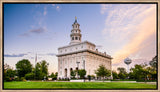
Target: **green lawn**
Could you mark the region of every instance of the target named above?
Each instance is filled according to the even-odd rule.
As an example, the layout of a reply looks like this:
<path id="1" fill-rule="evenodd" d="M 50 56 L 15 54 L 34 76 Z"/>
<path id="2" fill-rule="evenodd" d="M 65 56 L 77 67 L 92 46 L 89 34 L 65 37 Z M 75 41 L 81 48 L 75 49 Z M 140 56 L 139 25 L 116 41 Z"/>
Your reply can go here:
<path id="1" fill-rule="evenodd" d="M 101 82 L 84 82 L 86 83 L 82 82 L 4 82 L 4 89 L 156 89 L 156 85 L 147 84 L 139 83 L 130 83 L 114 82 L 103 82 L 105 83 Z"/>

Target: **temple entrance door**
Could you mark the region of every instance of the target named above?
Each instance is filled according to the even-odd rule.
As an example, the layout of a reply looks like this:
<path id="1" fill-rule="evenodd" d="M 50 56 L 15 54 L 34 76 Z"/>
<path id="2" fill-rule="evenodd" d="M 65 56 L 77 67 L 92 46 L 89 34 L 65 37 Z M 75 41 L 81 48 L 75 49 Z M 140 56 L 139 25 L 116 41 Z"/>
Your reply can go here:
<path id="1" fill-rule="evenodd" d="M 74 76 L 71 76 L 71 72 L 74 70 L 71 68 L 70 69 L 70 77 L 72 77 Z"/>
<path id="2" fill-rule="evenodd" d="M 67 69 L 65 67 L 65 78 L 67 78 Z"/>
<path id="3" fill-rule="evenodd" d="M 78 78 L 78 67 L 76 67 L 76 72 L 77 70 L 76 75 L 77 80 Z"/>

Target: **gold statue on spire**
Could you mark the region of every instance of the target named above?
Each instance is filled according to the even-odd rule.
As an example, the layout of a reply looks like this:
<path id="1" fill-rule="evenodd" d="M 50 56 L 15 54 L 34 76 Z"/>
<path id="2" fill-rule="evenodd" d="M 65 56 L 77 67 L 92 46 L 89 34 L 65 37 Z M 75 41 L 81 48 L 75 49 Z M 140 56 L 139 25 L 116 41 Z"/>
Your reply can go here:
<path id="1" fill-rule="evenodd" d="M 75 20 L 77 20 L 77 17 L 75 15 Z"/>

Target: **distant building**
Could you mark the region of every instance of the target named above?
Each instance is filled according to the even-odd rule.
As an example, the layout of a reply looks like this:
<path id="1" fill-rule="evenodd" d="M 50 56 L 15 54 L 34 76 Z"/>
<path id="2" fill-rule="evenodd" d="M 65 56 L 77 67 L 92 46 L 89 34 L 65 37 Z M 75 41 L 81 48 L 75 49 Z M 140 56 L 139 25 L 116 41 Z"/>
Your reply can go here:
<path id="1" fill-rule="evenodd" d="M 101 64 L 105 65 L 107 69 L 111 70 L 112 66 L 112 62 L 111 61 L 112 57 L 111 56 L 106 54 L 106 52 L 102 53 L 98 51 L 99 50 L 95 48 L 96 46 L 96 45 L 92 43 L 87 41 L 81 42 L 82 35 L 81 34 L 80 26 L 77 21 L 77 18 L 75 18 L 75 22 L 72 25 L 73 29 L 71 31 L 70 37 L 71 41 L 70 41 L 69 45 L 61 47 L 58 48 L 58 56 L 57 54 L 58 60 L 58 78 L 68 78 L 72 77 L 70 75 L 71 71 L 81 69 L 85 69 L 87 71 L 86 76 L 89 75 L 95 75 L 96 77 L 95 71 L 99 66 Z"/>

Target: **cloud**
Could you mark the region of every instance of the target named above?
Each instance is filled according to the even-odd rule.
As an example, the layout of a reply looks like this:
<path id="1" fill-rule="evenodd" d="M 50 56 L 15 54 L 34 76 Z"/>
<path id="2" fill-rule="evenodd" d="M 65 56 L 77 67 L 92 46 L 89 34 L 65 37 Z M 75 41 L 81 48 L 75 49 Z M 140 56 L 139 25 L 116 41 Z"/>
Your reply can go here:
<path id="1" fill-rule="evenodd" d="M 123 48 L 118 51 L 114 54 L 114 58 L 115 58 L 113 62 L 115 62 L 113 63 L 119 62 L 123 59 L 131 55 L 132 54 L 133 54 L 139 51 L 140 50 L 144 50 L 142 49 L 140 44 L 144 42 L 148 37 L 154 34 L 155 34 L 156 30 L 155 27 L 156 29 L 156 24 L 155 24 L 156 22 L 155 17 L 155 13 L 152 13 L 151 15 L 145 18 L 146 19 L 142 21 L 141 24 L 137 25 L 137 30 L 138 30 L 137 34 L 133 35 L 133 37 L 131 37 L 129 42 L 123 46 Z M 154 44 L 149 44 L 152 45 L 156 45 Z M 147 49 L 151 49 L 153 48 L 149 48 Z"/>
<path id="2" fill-rule="evenodd" d="M 61 9 L 61 7 L 57 4 L 51 4 L 52 8 L 57 10 L 58 11 L 62 10 Z"/>
<path id="3" fill-rule="evenodd" d="M 113 65 L 117 65 L 115 66 L 121 65 L 123 64 L 123 60 L 127 57 L 131 57 L 131 59 L 136 59 L 134 58 L 142 59 L 146 59 L 148 60 L 154 56 L 156 52 L 155 48 L 153 48 L 156 44 L 149 42 L 147 44 L 146 40 L 150 41 L 155 42 L 156 38 L 155 39 L 156 29 L 156 6 L 152 4 L 128 4 L 130 5 L 125 4 L 121 4 L 113 7 L 111 6 L 113 5 L 108 6 L 104 5 L 101 5 L 101 14 L 107 14 L 105 22 L 105 27 L 102 32 L 103 36 L 107 39 L 110 39 L 112 43 L 108 43 L 117 46 L 118 46 L 119 49 L 114 52 L 112 56 L 114 58 L 113 61 Z M 144 53 L 145 52 L 147 52 L 149 53 Z M 150 51 L 151 51 L 150 54 L 149 51 Z M 141 54 L 142 52 L 143 52 L 143 54 Z"/>
<path id="4" fill-rule="evenodd" d="M 27 33 L 24 33 L 19 35 L 22 36 L 26 37 L 31 36 Z"/>
<path id="5" fill-rule="evenodd" d="M 34 53 L 32 52 L 26 52 L 29 54 Z"/>
<path id="6" fill-rule="evenodd" d="M 47 53 L 47 55 L 55 56 L 57 54 L 53 53 Z"/>
<path id="7" fill-rule="evenodd" d="M 56 5 L 54 4 L 50 4 L 54 7 Z"/>
<path id="8" fill-rule="evenodd" d="M 44 28 L 39 27 L 41 28 L 35 29 L 29 30 L 29 31 L 20 35 L 20 36 L 24 36 L 27 37 L 34 33 L 35 34 L 40 34 L 45 32 L 47 30 Z"/>
<path id="9" fill-rule="evenodd" d="M 47 7 L 44 7 L 44 10 L 43 15 L 45 16 L 47 13 Z"/>
<path id="10" fill-rule="evenodd" d="M 39 34 L 45 32 L 45 29 L 43 28 L 37 28 L 39 29 L 35 29 L 28 31 L 31 33 Z"/>
<path id="11" fill-rule="evenodd" d="M 56 10 L 59 11 L 61 10 L 60 6 L 56 6 Z"/>
<path id="12" fill-rule="evenodd" d="M 107 9 L 112 7 L 112 4 L 102 4 L 101 7 L 101 14 L 104 14 L 105 13 Z"/>
<path id="13" fill-rule="evenodd" d="M 8 54 L 4 54 L 4 57 L 23 57 L 24 55 L 28 55 L 26 54 L 11 54 L 13 55 Z"/>

